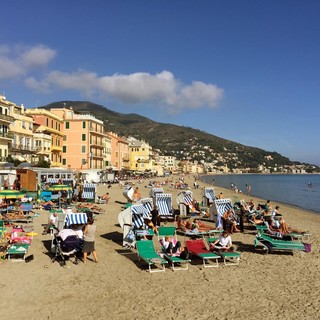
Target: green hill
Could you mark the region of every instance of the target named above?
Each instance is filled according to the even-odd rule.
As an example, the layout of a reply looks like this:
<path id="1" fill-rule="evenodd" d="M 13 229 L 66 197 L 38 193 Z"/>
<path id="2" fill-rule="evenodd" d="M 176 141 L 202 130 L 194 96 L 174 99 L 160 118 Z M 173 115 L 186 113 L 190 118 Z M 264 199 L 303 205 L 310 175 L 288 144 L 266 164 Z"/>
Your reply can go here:
<path id="1" fill-rule="evenodd" d="M 215 161 L 216 165 L 227 164 L 229 168 L 249 168 L 256 170 L 259 165 L 263 165 L 267 167 L 279 167 L 300 164 L 292 161 L 278 153 L 266 151 L 258 148 L 246 146 L 232 141 L 221 138 L 193 128 L 156 122 L 142 116 L 135 114 L 124 114 L 112 111 L 104 106 L 85 101 L 62 101 L 53 103 L 40 107 L 46 109 L 55 108 L 72 107 L 75 112 L 84 112 L 89 113 L 104 121 L 105 130 L 114 132 L 121 136 L 132 136 L 138 139 L 148 142 L 154 149 L 158 149 L 161 154 L 175 156 L 180 160 L 185 159 L 209 162 Z"/>

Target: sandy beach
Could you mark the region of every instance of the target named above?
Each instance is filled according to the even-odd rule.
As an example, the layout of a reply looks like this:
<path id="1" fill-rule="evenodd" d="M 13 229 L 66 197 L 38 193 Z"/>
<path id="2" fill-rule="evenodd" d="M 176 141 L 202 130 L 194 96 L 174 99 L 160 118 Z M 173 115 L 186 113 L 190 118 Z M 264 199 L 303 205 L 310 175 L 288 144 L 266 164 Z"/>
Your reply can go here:
<path id="1" fill-rule="evenodd" d="M 23 317 L 29 319 L 203 319 L 255 319 L 259 317 L 266 319 L 319 319 L 320 309 L 320 279 L 318 275 L 320 264 L 319 254 L 320 216 L 288 205 L 280 204 L 282 213 L 289 224 L 297 228 L 311 232 L 312 236 L 308 242 L 312 244 L 312 253 L 297 252 L 293 254 L 279 253 L 264 255 L 255 253 L 253 243 L 256 231 L 247 229 L 242 233 L 232 235 L 232 239 L 241 254 L 241 260 L 238 266 L 220 266 L 219 268 L 203 269 L 200 263 L 191 263 L 188 271 L 173 271 L 168 268 L 166 272 L 150 274 L 145 266 L 141 268 L 135 250 L 129 251 L 122 247 L 122 231 L 118 223 L 118 215 L 126 200 L 118 184 L 109 189 L 102 185 L 98 187 L 98 196 L 109 191 L 111 199 L 107 205 L 99 205 L 106 212 L 97 216 L 96 247 L 99 261 L 96 265 L 91 259 L 85 265 L 81 262 L 77 265 L 68 262 L 66 267 L 61 267 L 57 262 L 51 263 L 50 245 L 51 235 L 41 235 L 43 229 L 42 225 L 48 221 L 48 212 L 43 210 L 34 210 L 41 215 L 35 218 L 33 224 L 38 236 L 34 238 L 29 253 L 34 255 L 34 260 L 28 263 L 4 260 L 0 265 L 1 276 L 0 280 L 2 296 L 0 306 L 4 319 L 17 319 Z M 193 192 L 194 198 L 201 202 L 204 183 L 199 182 L 199 189 L 193 189 L 193 176 L 187 176 L 186 181 Z M 221 192 L 234 201 L 236 195 L 232 191 L 215 186 L 216 195 Z M 146 180 L 138 185 L 143 197 L 149 197 L 149 190 L 146 186 L 150 180 Z M 173 194 L 173 205 L 177 209 L 176 196 L 181 191 L 165 186 L 164 191 Z M 252 197 L 237 194 L 238 199 L 248 200 Z M 266 199 L 254 198 L 256 203 L 264 203 Z"/>

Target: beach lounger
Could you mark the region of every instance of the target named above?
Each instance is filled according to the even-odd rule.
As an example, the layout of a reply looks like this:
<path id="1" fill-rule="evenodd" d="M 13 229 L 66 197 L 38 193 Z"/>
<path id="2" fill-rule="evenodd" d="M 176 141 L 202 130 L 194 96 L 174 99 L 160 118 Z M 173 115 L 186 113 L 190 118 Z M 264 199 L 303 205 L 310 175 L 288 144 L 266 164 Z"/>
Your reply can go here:
<path id="1" fill-rule="evenodd" d="M 257 251 L 261 246 L 263 250 L 263 253 L 272 253 L 275 251 L 287 251 L 291 252 L 298 251 L 304 251 L 306 250 L 305 245 L 304 243 L 296 241 L 290 241 L 273 239 L 273 238 L 262 233 L 261 233 L 257 235 L 254 241 L 254 246 Z"/>
<path id="2" fill-rule="evenodd" d="M 219 263 L 218 261 L 220 257 L 218 254 L 211 251 L 207 249 L 205 244 L 203 240 L 199 239 L 200 240 L 188 240 L 185 242 L 188 250 L 191 254 L 200 258 L 203 262 L 203 267 L 206 268 L 219 267 Z"/>
<path id="3" fill-rule="evenodd" d="M 13 244 L 12 246 L 11 244 L 6 254 L 8 259 L 9 260 L 14 257 L 19 258 L 21 259 L 17 260 L 18 261 L 24 261 L 27 253 L 30 246 L 29 244 Z"/>
<path id="4" fill-rule="evenodd" d="M 158 237 L 162 252 L 162 253 L 167 261 L 168 260 L 171 264 L 171 268 L 173 271 L 184 270 L 188 270 L 188 264 L 191 260 L 180 258 L 180 252 L 176 253 L 178 254 L 173 254 L 172 256 L 167 253 L 162 245 L 162 241 L 161 238 L 166 236 L 175 237 L 176 235 L 176 228 L 171 226 L 163 226 L 158 228 Z"/>
<path id="5" fill-rule="evenodd" d="M 137 251 L 138 257 L 140 261 L 142 260 L 146 262 L 148 265 L 148 270 L 150 273 L 157 272 L 164 272 L 165 270 L 165 266 L 168 262 L 157 253 L 154 247 L 153 241 L 151 240 L 142 240 L 136 242 Z M 154 268 L 152 267 L 156 267 L 156 269 Z"/>
<path id="6" fill-rule="evenodd" d="M 224 265 L 228 266 L 229 265 L 238 265 L 240 261 L 241 256 L 240 253 L 236 252 L 237 251 L 225 252 L 222 251 L 218 254 L 222 257 Z"/>

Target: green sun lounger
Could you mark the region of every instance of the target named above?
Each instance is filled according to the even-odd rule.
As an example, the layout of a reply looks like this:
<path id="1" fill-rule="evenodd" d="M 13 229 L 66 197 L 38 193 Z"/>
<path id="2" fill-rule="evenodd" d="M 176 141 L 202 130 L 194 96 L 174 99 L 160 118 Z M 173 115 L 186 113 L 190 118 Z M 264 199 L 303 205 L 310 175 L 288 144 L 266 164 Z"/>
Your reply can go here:
<path id="1" fill-rule="evenodd" d="M 161 238 L 162 238 L 166 236 L 174 237 L 176 234 L 176 228 L 173 226 L 162 226 L 158 228 L 158 236 L 162 251 L 163 255 L 168 262 L 171 263 L 171 267 L 173 271 L 184 270 L 188 270 L 188 263 L 191 261 L 187 259 L 183 259 L 178 256 L 172 255 L 172 256 L 165 252 L 165 251 L 162 245 Z"/>
<path id="2" fill-rule="evenodd" d="M 9 261 L 12 257 L 19 257 L 21 261 L 24 261 L 27 253 L 30 246 L 29 244 L 15 244 L 10 246 L 7 252 L 7 257 Z"/>
<path id="3" fill-rule="evenodd" d="M 149 270 L 150 273 L 154 272 L 158 272 L 165 271 L 165 266 L 168 262 L 157 253 L 154 247 L 153 241 L 151 240 L 141 240 L 136 242 L 137 252 L 140 261 L 142 260 L 146 262 L 148 264 Z M 155 268 L 151 267 L 156 267 L 156 270 Z"/>
<path id="4" fill-rule="evenodd" d="M 274 251 L 287 251 L 291 252 L 296 251 L 305 251 L 305 245 L 301 242 L 295 241 L 277 240 L 262 233 L 257 235 L 254 241 L 254 245 L 256 250 L 258 247 L 262 247 L 265 252 L 263 253 L 271 253 Z"/>

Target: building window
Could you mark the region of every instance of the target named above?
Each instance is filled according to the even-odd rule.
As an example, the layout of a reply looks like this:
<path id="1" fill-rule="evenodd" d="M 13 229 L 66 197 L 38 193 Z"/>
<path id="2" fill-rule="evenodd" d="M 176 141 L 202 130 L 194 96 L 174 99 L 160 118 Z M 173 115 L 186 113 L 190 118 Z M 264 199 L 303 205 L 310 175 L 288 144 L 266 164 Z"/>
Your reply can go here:
<path id="1" fill-rule="evenodd" d="M 81 159 L 82 166 L 83 165 L 87 164 L 86 163 L 86 159 Z"/>
<path id="2" fill-rule="evenodd" d="M 67 136 L 65 134 L 63 137 L 63 141 L 67 141 Z"/>
<path id="3" fill-rule="evenodd" d="M 86 141 L 86 134 L 82 134 L 82 141 Z"/>
<path id="4" fill-rule="evenodd" d="M 62 159 L 62 164 L 65 165 L 67 164 L 67 162 L 65 158 Z"/>
<path id="5" fill-rule="evenodd" d="M 46 118 L 46 125 L 47 127 L 49 123 L 49 119 L 47 118 Z"/>
<path id="6" fill-rule="evenodd" d="M 87 128 L 86 127 L 86 122 L 84 121 L 83 120 L 82 125 L 83 129 Z"/>
<path id="7" fill-rule="evenodd" d="M 68 122 L 65 123 L 66 129 L 69 129 L 70 127 L 70 123 Z"/>
<path id="8" fill-rule="evenodd" d="M 66 153 L 67 151 L 67 147 L 65 146 L 64 145 L 62 149 L 63 153 Z"/>
<path id="9" fill-rule="evenodd" d="M 86 153 L 86 146 L 82 146 L 81 152 L 84 153 Z"/>

